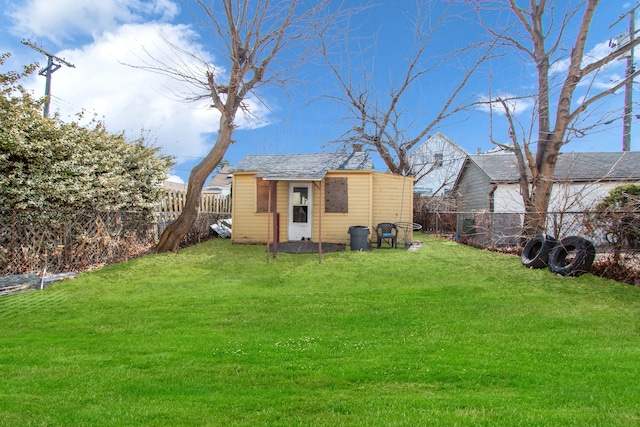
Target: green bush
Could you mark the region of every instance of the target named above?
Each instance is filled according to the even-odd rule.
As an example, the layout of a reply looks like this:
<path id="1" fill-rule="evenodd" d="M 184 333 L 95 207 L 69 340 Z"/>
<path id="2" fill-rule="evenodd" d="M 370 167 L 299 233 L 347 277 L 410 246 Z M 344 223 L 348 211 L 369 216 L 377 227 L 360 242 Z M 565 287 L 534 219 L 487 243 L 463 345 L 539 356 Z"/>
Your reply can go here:
<path id="1" fill-rule="evenodd" d="M 640 185 L 632 184 L 627 184 L 612 189 L 607 197 L 605 197 L 587 217 L 587 225 L 590 230 L 599 230 L 613 247 L 613 260 L 618 260 L 622 249 L 636 249 L 640 247 Z"/>
<path id="2" fill-rule="evenodd" d="M 170 157 L 159 155 L 157 147 L 148 147 L 143 137 L 131 142 L 127 141 L 124 134 L 110 134 L 100 122 L 92 121 L 86 127 L 75 122 L 65 123 L 57 116 L 44 118 L 41 113 L 43 100 L 37 100 L 20 85 L 20 79 L 32 73 L 35 67 L 25 67 L 24 73 L 8 72 L 0 73 L 0 208 L 34 212 L 54 211 L 70 213 L 79 210 L 146 210 L 156 205 L 162 193 L 161 183 L 167 176 L 173 161 Z M 0 65 L 4 64 L 8 54 L 0 55 Z"/>

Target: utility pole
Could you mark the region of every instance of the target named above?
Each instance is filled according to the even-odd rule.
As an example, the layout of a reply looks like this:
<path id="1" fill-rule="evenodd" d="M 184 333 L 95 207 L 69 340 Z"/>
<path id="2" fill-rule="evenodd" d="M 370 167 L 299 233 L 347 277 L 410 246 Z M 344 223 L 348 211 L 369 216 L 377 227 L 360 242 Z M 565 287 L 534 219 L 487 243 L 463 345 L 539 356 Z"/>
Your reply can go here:
<path id="1" fill-rule="evenodd" d="M 631 141 L 632 113 L 633 80 L 629 80 L 625 86 L 625 98 L 623 124 L 623 134 L 622 151 L 630 151 Z M 638 7 L 640 7 L 640 4 L 636 4 L 631 10 L 620 16 L 618 20 L 609 26 L 610 29 L 627 15 L 629 15 L 629 24 L 628 43 L 633 43 L 635 38 L 635 12 Z M 631 49 L 627 57 L 626 78 L 630 77 L 635 72 L 634 59 L 634 49 Z M 618 42 L 618 47 L 622 44 L 627 44 Z M 624 42 L 627 42 L 626 37 Z"/>
<path id="2" fill-rule="evenodd" d="M 60 68 L 62 64 L 75 69 L 74 65 L 59 57 L 48 52 L 27 40 L 22 40 L 22 44 L 26 45 L 46 56 L 48 60 L 46 67 L 39 71 L 39 75 L 46 77 L 45 92 L 45 101 L 43 115 L 46 118 L 49 114 L 51 83 L 52 74 Z"/>

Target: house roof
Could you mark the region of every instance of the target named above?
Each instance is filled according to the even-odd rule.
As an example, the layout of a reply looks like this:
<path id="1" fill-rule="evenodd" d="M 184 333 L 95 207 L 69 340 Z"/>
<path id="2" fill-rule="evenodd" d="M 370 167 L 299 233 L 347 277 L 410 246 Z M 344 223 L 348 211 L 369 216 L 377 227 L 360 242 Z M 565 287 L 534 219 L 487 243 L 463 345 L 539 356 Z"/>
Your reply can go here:
<path id="1" fill-rule="evenodd" d="M 640 179 L 640 152 L 580 152 L 560 153 L 555 170 L 555 180 L 562 181 L 625 180 Z M 478 155 L 470 155 L 469 160 L 477 165 L 489 178 L 493 182 L 517 182 L 519 175 L 516 156 L 512 154 L 482 154 Z"/>
<path id="2" fill-rule="evenodd" d="M 449 145 L 454 149 L 459 151 L 465 154 L 468 154 L 467 150 L 465 149 L 450 138 L 440 131 L 435 134 L 427 137 L 427 139 L 421 144 L 416 147 L 412 152 L 412 154 L 416 154 L 421 150 L 423 150 L 428 147 L 434 147 L 441 148 L 445 144 Z"/>
<path id="3" fill-rule="evenodd" d="M 174 182 L 172 181 L 165 180 L 162 185 L 165 190 L 172 191 L 181 191 L 186 192 L 187 190 L 187 184 Z"/>
<path id="4" fill-rule="evenodd" d="M 267 180 L 299 180 L 316 181 L 321 180 L 329 170 L 373 170 L 373 163 L 368 153 L 364 152 L 355 152 L 351 153 L 292 154 L 286 155 L 249 155 L 245 157 L 233 168 L 231 172 L 258 172 L 257 176 Z"/>
<path id="5" fill-rule="evenodd" d="M 220 172 L 215 175 L 205 186 L 205 189 L 216 188 L 226 188 L 231 186 L 232 179 L 230 175 L 232 168 L 231 166 L 225 166 L 220 169 Z"/>

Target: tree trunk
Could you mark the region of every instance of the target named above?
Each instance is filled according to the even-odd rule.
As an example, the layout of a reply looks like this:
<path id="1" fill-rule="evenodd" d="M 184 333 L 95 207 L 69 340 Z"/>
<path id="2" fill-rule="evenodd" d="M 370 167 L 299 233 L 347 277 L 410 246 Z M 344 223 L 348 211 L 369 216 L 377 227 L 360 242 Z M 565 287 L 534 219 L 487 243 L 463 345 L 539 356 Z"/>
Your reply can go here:
<path id="1" fill-rule="evenodd" d="M 201 192 L 207 178 L 212 172 L 222 159 L 231 141 L 233 126 L 231 120 L 223 114 L 220 120 L 221 125 L 215 145 L 205 158 L 197 165 L 194 167 L 189 176 L 187 194 L 184 208 L 177 220 L 168 226 L 163 233 L 156 247 L 156 253 L 172 252 L 176 253 L 180 249 L 180 245 L 184 238 L 190 231 L 198 216 Z"/>
<path id="2" fill-rule="evenodd" d="M 534 187 L 531 202 L 525 206 L 525 213 L 523 225 L 523 233 L 524 237 L 529 238 L 540 233 L 545 233 L 546 227 L 546 222 L 548 206 L 550 201 L 550 197 L 553 181 L 544 176 L 540 175 L 534 182 Z"/>
<path id="3" fill-rule="evenodd" d="M 531 195 L 531 203 L 527 208 L 525 214 L 523 235 L 530 237 L 546 231 L 546 225 L 547 213 L 550 201 L 555 172 L 555 168 L 562 143 L 560 136 L 556 135 L 545 142 L 545 150 L 540 157 L 540 161 L 537 165 L 538 172 L 533 181 L 533 185 Z M 564 135 L 566 126 L 557 134 Z"/>

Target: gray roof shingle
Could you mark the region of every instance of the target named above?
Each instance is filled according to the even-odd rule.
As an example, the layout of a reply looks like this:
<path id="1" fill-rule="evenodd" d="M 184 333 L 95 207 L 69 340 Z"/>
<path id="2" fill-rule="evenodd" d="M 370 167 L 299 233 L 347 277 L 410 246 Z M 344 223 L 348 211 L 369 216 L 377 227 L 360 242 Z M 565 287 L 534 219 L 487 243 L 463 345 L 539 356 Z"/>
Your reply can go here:
<path id="1" fill-rule="evenodd" d="M 231 179 L 229 175 L 232 168 L 231 166 L 223 166 L 220 170 L 204 187 L 227 187 L 231 185 Z"/>
<path id="2" fill-rule="evenodd" d="M 560 181 L 625 180 L 633 180 L 640 179 L 640 152 L 632 151 L 628 152 L 578 152 L 560 153 L 555 170 L 555 180 Z M 469 159 L 482 169 L 492 182 L 514 182 L 518 180 L 518 170 L 516 157 L 512 154 L 483 154 L 479 155 L 470 155 Z"/>
<path id="3" fill-rule="evenodd" d="M 355 152 L 353 153 L 331 153 L 309 154 L 267 155 L 247 155 L 233 168 L 232 172 L 263 172 L 259 175 L 264 178 L 277 179 L 303 179 L 316 180 L 320 179 L 330 170 L 373 170 L 373 163 L 368 153 L 364 152 Z"/>

